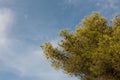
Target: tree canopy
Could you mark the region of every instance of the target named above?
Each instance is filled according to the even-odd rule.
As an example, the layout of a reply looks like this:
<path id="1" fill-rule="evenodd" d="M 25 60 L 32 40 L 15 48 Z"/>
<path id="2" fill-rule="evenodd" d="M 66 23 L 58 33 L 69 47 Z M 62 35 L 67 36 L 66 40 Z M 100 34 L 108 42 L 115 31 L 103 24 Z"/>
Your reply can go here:
<path id="1" fill-rule="evenodd" d="M 58 43 L 59 46 L 54 48 L 50 42 L 46 42 L 41 46 L 47 59 L 51 62 L 52 66 L 57 69 L 61 69 L 67 74 L 78 77 L 82 80 L 120 80 L 120 20 L 119 16 L 115 16 L 112 21 L 111 24 L 108 24 L 107 19 L 102 16 L 98 13 L 97 12 L 93 12 L 91 15 L 84 17 L 84 18 L 79 25 L 78 24 L 74 32 L 71 32 L 67 30 L 69 29 L 64 29 L 60 31 L 60 36 L 63 37 Z"/>

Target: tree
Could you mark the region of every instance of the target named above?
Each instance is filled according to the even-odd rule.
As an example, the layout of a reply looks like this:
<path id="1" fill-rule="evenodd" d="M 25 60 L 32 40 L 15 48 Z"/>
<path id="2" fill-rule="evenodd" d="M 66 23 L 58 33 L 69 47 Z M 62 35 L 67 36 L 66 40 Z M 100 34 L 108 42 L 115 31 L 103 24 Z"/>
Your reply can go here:
<path id="1" fill-rule="evenodd" d="M 58 42 L 59 47 L 54 48 L 50 42 L 47 42 L 45 43 L 41 46 L 47 59 L 51 62 L 52 66 L 57 69 L 61 69 L 66 73 L 70 75 L 78 77 L 82 80 L 120 80 L 120 20 L 119 16 L 115 16 L 110 26 L 107 22 L 106 18 L 103 17 L 98 14 L 100 13 L 94 12 L 89 16 L 85 17 L 78 26 L 77 26 L 75 31 L 73 32 L 69 32 L 68 29 L 61 30 L 60 32 L 60 36 L 64 37 L 63 38 L 60 42 Z"/>

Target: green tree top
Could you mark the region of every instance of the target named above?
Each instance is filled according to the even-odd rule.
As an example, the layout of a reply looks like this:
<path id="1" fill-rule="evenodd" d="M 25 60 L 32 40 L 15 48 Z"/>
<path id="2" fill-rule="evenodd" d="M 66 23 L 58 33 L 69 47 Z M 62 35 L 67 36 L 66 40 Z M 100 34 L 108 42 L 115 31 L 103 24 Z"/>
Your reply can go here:
<path id="1" fill-rule="evenodd" d="M 81 80 L 120 80 L 120 20 L 119 16 L 116 16 L 113 18 L 112 25 L 108 25 L 107 22 L 106 18 L 100 16 L 96 11 L 89 16 L 85 17 L 81 22 L 80 25 L 77 26 L 75 31 L 74 32 L 70 32 L 66 29 L 60 31 L 60 36 L 62 36 L 64 38 L 58 43 L 59 47 L 54 48 L 50 42 L 47 42 L 45 43 L 41 46 L 47 59 L 51 62 L 52 66 L 57 69 L 63 69 L 64 72 L 70 75 L 72 75 L 81 78 Z"/>

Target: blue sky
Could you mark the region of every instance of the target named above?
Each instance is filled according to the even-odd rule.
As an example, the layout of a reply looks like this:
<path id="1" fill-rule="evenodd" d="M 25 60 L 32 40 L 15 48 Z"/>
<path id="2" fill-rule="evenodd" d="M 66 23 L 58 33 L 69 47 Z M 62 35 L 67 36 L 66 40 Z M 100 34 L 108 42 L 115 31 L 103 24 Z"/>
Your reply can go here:
<path id="1" fill-rule="evenodd" d="M 67 28 L 70 30 L 74 30 L 76 25 L 80 22 L 83 17 L 87 15 L 90 15 L 92 11 L 97 11 L 108 19 L 112 19 L 113 14 L 118 13 L 120 13 L 120 9 L 119 11 L 120 5 L 120 1 L 118 0 L 0 0 L 0 80 L 77 80 L 77 78 L 68 76 L 61 71 L 57 71 L 52 68 L 49 63 L 45 58 L 39 46 L 44 42 L 46 41 L 50 41 L 55 46 L 57 45 L 57 41 L 61 38 L 57 36 L 60 29 Z"/>

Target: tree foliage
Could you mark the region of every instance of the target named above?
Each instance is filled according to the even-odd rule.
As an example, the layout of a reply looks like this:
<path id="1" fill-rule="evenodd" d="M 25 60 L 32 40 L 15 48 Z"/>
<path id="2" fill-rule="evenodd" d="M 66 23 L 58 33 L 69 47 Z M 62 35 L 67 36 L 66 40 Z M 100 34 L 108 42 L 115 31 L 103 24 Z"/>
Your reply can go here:
<path id="1" fill-rule="evenodd" d="M 107 23 L 107 19 L 99 15 L 99 13 L 95 12 L 90 15 L 91 16 L 86 16 L 76 28 L 77 29 L 73 32 L 70 32 L 66 29 L 60 31 L 60 36 L 62 36 L 64 38 L 58 43 L 59 47 L 54 48 L 50 42 L 47 42 L 45 43 L 41 46 L 47 59 L 51 62 L 52 66 L 57 69 L 62 69 L 65 73 L 81 78 L 81 80 L 120 80 L 120 20 L 119 16 L 115 16 L 112 21 L 111 25 Z"/>

